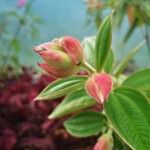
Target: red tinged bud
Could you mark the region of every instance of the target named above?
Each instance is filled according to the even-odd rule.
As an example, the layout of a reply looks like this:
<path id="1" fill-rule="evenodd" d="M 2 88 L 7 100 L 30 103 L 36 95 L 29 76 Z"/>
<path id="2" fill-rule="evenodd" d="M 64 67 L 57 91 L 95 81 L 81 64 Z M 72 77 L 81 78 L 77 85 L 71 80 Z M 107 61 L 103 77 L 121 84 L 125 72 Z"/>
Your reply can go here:
<path id="1" fill-rule="evenodd" d="M 66 36 L 64 37 L 60 40 L 62 44 L 62 47 L 70 57 L 72 60 L 74 64 L 78 65 L 82 62 L 83 52 L 80 42 L 74 38 L 69 36 Z"/>
<path id="2" fill-rule="evenodd" d="M 50 50 L 48 51 L 40 51 L 39 54 L 50 66 L 57 68 L 66 68 L 72 65 L 72 62 L 69 56 L 63 52 L 59 51 L 60 50 L 56 50 L 52 51 L 54 50 Z"/>
<path id="3" fill-rule="evenodd" d="M 63 69 L 57 69 L 50 66 L 46 63 L 38 63 L 38 67 L 39 66 L 51 75 L 52 77 L 57 78 L 63 78 L 68 76 L 72 76 L 71 75 L 76 73 L 78 70 L 78 68 L 71 68 L 67 69 L 69 68 Z"/>
<path id="4" fill-rule="evenodd" d="M 110 135 L 105 134 L 101 136 L 98 141 L 95 145 L 93 149 L 94 150 L 112 150 L 113 146 L 113 142 L 112 137 L 108 136 Z"/>
<path id="5" fill-rule="evenodd" d="M 53 76 L 58 78 L 65 77 L 75 74 L 79 71 L 80 66 L 82 62 L 82 48 L 79 41 L 72 37 L 67 36 L 56 39 L 51 42 L 48 42 L 40 45 L 34 48 L 35 52 L 37 52 L 46 62 L 47 63 L 39 64 L 39 66 L 48 72 Z"/>
<path id="6" fill-rule="evenodd" d="M 86 90 L 89 95 L 96 100 L 99 104 L 103 104 L 106 99 L 107 101 L 107 99 L 112 88 L 112 80 L 109 74 L 105 73 L 97 73 L 93 74 L 87 81 L 86 84 L 85 88 L 86 86 Z"/>

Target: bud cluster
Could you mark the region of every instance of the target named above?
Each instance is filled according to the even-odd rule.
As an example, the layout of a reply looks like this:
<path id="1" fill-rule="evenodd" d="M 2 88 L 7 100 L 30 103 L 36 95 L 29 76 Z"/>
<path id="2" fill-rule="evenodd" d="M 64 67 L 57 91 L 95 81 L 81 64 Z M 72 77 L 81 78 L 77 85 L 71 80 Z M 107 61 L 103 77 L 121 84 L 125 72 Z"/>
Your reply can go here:
<path id="1" fill-rule="evenodd" d="M 56 78 L 62 78 L 70 76 L 76 74 L 79 70 L 83 62 L 83 49 L 79 41 L 76 39 L 72 37 L 68 36 L 65 36 L 54 40 L 50 42 L 45 43 L 35 47 L 35 52 L 37 52 L 45 61 L 45 63 L 38 63 L 38 65 L 46 71 L 52 76 Z M 98 102 L 98 103 L 103 105 L 103 104 L 107 99 L 112 88 L 112 80 L 110 75 L 104 72 L 99 72 L 101 73 L 94 73 L 87 81 L 85 85 L 85 88 L 88 94 Z"/>
<path id="2" fill-rule="evenodd" d="M 82 48 L 79 41 L 74 38 L 69 36 L 65 36 L 58 39 L 53 40 L 53 41 L 42 44 L 34 48 L 35 52 L 37 52 L 45 61 L 45 63 L 38 63 L 38 65 L 46 71 L 52 76 L 57 78 L 61 78 L 69 76 L 77 73 L 79 70 L 82 63 Z"/>

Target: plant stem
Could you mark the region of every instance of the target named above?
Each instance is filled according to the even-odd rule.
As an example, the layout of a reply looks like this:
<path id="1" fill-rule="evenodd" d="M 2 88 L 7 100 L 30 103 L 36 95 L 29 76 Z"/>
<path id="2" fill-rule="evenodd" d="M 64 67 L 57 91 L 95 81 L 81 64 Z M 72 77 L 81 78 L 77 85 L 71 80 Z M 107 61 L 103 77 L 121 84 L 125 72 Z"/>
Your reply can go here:
<path id="1" fill-rule="evenodd" d="M 130 50 L 128 53 L 123 59 L 120 63 L 116 68 L 113 73 L 115 77 L 117 77 L 118 79 L 119 76 L 124 70 L 127 66 L 129 62 L 137 51 L 141 49 L 140 48 L 144 45 L 145 41 L 145 40 L 142 42 L 136 47 Z"/>
<path id="2" fill-rule="evenodd" d="M 149 28 L 146 24 L 145 27 L 145 37 L 146 45 L 150 56 L 150 41 L 149 32 Z"/>
<path id="3" fill-rule="evenodd" d="M 112 136 L 112 133 L 113 131 L 110 127 L 107 132 L 108 135 L 111 136 Z"/>
<path id="4" fill-rule="evenodd" d="M 94 69 L 91 65 L 84 61 L 83 64 L 83 65 L 86 69 L 92 73 L 95 73 L 96 72 L 95 67 Z"/>
<path id="5" fill-rule="evenodd" d="M 14 34 L 12 40 L 11 38 L 10 44 L 9 44 L 7 49 L 9 50 L 9 53 L 6 54 L 6 58 L 5 59 L 3 73 L 5 74 L 7 70 L 7 66 L 10 58 L 11 58 L 13 50 L 12 45 L 14 40 L 17 39 L 18 39 L 18 37 L 21 31 L 23 26 L 24 26 L 24 23 L 21 23 L 19 20 L 19 23 Z M 22 22 L 25 22 L 27 16 L 31 8 L 32 4 L 34 0 L 30 0 L 32 1 L 28 4 L 30 5 L 27 5 L 23 15 L 22 18 Z"/>

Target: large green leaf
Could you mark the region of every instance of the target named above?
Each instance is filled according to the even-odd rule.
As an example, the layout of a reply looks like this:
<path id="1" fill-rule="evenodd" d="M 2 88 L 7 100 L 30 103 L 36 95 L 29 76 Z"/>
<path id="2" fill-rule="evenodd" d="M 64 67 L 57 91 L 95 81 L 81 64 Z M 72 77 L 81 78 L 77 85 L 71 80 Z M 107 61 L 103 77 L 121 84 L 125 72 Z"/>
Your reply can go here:
<path id="1" fill-rule="evenodd" d="M 57 80 L 47 86 L 38 96 L 38 97 L 34 98 L 37 100 L 51 100 L 59 97 L 64 96 L 69 93 L 82 88 L 84 87 L 84 84 L 87 79 L 86 77 L 75 76 L 71 76 L 73 77 L 70 77 L 62 79 Z"/>
<path id="2" fill-rule="evenodd" d="M 102 69 L 107 58 L 109 53 L 111 44 L 112 32 L 112 22 L 111 24 L 112 20 L 112 15 L 110 15 L 106 17 L 101 24 L 96 38 L 96 48 L 95 46 L 96 50 L 96 70 L 99 71 Z"/>
<path id="3" fill-rule="evenodd" d="M 82 43 L 83 47 L 84 57 L 85 61 L 89 64 L 94 68 L 96 68 L 96 55 L 95 46 L 95 42 L 96 38 L 94 37 L 87 37 L 89 38 L 85 38 Z"/>
<path id="4" fill-rule="evenodd" d="M 132 149 L 139 150 L 146 150 L 150 149 L 150 116 L 149 118 L 150 112 L 150 105 L 147 100 L 143 95 L 143 94 L 136 90 L 128 88 L 122 87 L 113 91 L 110 95 L 108 100 L 105 104 L 105 109 L 108 119 L 112 125 L 112 127 L 116 132 Z"/>
<path id="5" fill-rule="evenodd" d="M 145 69 L 137 72 L 131 75 L 124 81 L 122 85 L 125 86 L 132 87 L 137 89 L 148 94 L 150 93 L 150 67 L 149 69 Z"/>
<path id="6" fill-rule="evenodd" d="M 69 114 L 73 112 L 78 111 L 84 108 L 86 108 L 92 106 L 96 104 L 96 101 L 91 98 L 91 97 L 87 95 L 85 90 L 82 89 L 82 90 L 77 91 L 70 94 L 65 97 L 65 98 L 56 108 L 49 116 L 50 119 L 55 118 L 61 117 L 65 115 Z"/>
<path id="7" fill-rule="evenodd" d="M 90 111 L 85 111 L 87 112 L 82 112 L 78 114 L 77 115 L 70 118 L 66 121 L 65 120 L 64 125 L 67 131 L 72 135 L 76 137 L 86 137 L 99 134 L 102 130 L 104 126 L 104 117 L 101 113 Z"/>

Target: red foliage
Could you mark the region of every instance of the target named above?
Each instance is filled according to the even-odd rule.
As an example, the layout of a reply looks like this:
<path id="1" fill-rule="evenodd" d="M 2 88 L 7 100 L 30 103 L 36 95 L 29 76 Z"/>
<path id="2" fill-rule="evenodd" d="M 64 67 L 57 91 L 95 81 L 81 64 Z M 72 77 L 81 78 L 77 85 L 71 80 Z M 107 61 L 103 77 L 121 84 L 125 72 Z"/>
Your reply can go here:
<path id="1" fill-rule="evenodd" d="M 95 138 L 77 139 L 72 137 L 67 134 L 62 125 L 63 119 L 59 120 L 47 120 L 47 117 L 56 106 L 59 100 L 54 101 L 50 102 L 38 102 L 32 101 L 46 85 L 54 80 L 52 77 L 45 75 L 38 75 L 31 69 L 23 68 L 23 73 L 17 77 L 9 74 L 13 71 L 11 69 L 8 73 L 8 77 L 4 79 L 0 79 L 0 150 L 21 150 L 25 149 L 34 150 L 92 150 L 92 146 L 89 146 L 94 144 L 96 140 Z"/>

